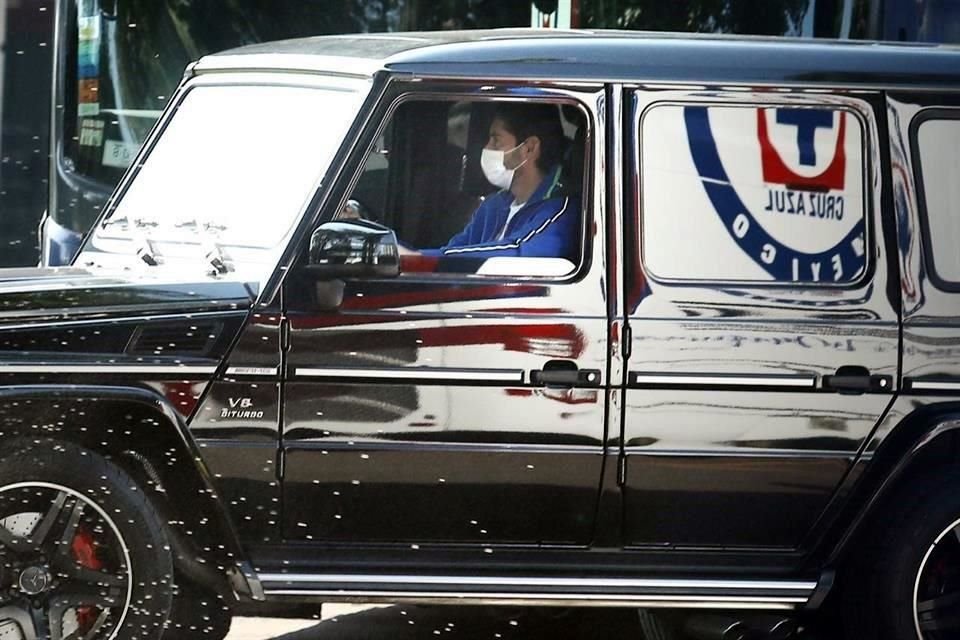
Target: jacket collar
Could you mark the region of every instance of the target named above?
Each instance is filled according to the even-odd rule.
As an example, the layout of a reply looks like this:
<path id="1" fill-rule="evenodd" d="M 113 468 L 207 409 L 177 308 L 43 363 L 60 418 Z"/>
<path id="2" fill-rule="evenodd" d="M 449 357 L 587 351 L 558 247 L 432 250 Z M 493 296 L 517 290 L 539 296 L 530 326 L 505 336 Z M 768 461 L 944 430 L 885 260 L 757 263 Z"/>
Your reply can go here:
<path id="1" fill-rule="evenodd" d="M 524 205 L 524 208 L 528 206 L 548 199 L 555 196 L 560 184 L 561 166 L 557 165 L 546 173 L 544 178 Z M 508 198 L 510 203 L 514 200 L 514 196 L 507 188 L 498 193 L 504 198 Z"/>

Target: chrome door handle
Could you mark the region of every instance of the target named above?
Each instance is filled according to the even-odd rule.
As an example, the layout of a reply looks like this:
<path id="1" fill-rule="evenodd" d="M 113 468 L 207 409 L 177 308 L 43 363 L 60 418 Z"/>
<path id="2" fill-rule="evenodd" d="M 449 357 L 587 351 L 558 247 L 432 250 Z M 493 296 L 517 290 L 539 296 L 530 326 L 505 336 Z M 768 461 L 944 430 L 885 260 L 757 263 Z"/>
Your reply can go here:
<path id="1" fill-rule="evenodd" d="M 842 394 L 859 394 L 871 392 L 880 392 L 889 391 L 892 387 L 892 377 L 884 375 L 873 375 L 863 366 L 843 366 L 837 369 L 836 374 L 823 376 L 823 385 L 825 389 L 836 391 Z"/>
<path id="2" fill-rule="evenodd" d="M 599 386 L 601 377 L 600 369 L 579 369 L 576 364 L 569 361 L 549 361 L 542 370 L 534 370 L 530 372 L 531 383 L 535 386 L 591 387 Z"/>

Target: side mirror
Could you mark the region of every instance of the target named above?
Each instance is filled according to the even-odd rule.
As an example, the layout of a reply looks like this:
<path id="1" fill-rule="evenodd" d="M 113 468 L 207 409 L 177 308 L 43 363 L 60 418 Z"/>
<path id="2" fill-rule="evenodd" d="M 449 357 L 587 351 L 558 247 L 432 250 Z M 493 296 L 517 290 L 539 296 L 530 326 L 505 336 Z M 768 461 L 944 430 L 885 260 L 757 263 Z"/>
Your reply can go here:
<path id="1" fill-rule="evenodd" d="M 321 224 L 313 233 L 310 240 L 308 270 L 323 279 L 346 279 L 372 277 L 396 277 L 399 273 L 399 249 L 395 233 L 390 229 L 369 221 L 357 220 L 337 220 Z"/>

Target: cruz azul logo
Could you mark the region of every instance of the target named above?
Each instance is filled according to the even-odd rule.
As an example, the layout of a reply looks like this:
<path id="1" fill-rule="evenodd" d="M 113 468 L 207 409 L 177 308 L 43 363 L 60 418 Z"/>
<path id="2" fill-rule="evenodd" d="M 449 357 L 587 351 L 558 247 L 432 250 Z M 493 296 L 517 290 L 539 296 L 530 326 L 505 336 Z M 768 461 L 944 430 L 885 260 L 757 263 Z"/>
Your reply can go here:
<path id="1" fill-rule="evenodd" d="M 693 162 L 712 207 L 735 243 L 774 280 L 795 282 L 850 281 L 862 272 L 865 262 L 860 130 L 858 120 L 847 111 L 818 108 L 775 108 L 685 107 L 683 115 Z"/>

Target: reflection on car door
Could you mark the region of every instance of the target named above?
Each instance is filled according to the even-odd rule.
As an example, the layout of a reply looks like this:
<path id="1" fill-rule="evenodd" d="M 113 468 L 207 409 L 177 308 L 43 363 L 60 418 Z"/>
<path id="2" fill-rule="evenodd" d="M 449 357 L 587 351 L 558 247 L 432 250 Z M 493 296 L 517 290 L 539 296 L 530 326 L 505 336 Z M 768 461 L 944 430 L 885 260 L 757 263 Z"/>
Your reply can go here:
<path id="1" fill-rule="evenodd" d="M 634 95 L 634 148 L 640 172 L 640 190 L 630 194 L 643 261 L 633 264 L 634 296 L 627 302 L 632 341 L 623 436 L 626 460 L 626 543 L 711 547 L 797 548 L 812 529 L 890 402 L 897 375 L 898 310 L 887 294 L 886 248 L 880 214 L 879 162 L 869 151 L 876 134 L 870 102 L 801 96 L 703 96 L 678 92 Z"/>
<path id="2" fill-rule="evenodd" d="M 587 238 L 584 261 L 574 276 L 559 280 L 543 277 L 461 276 L 410 272 L 394 280 L 347 280 L 339 308 L 325 311 L 311 302 L 310 288 L 318 285 L 305 274 L 291 274 L 285 293 L 290 330 L 286 358 L 282 445 L 284 460 L 284 535 L 289 539 L 325 542 L 555 543 L 586 544 L 591 538 L 603 462 L 607 395 L 608 310 L 604 227 L 594 197 L 584 197 L 584 229 L 597 230 Z M 572 367 L 583 373 L 577 381 L 565 381 Z M 554 368 L 555 381 L 545 380 L 541 372 Z"/>

